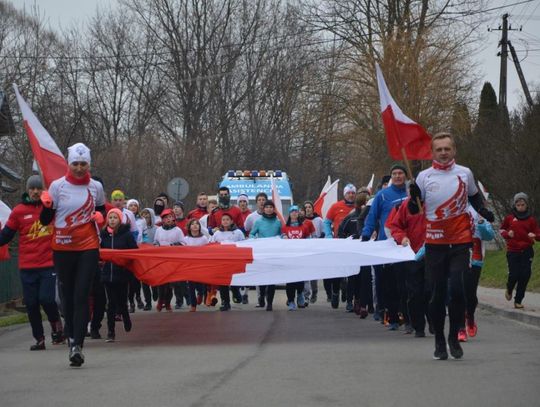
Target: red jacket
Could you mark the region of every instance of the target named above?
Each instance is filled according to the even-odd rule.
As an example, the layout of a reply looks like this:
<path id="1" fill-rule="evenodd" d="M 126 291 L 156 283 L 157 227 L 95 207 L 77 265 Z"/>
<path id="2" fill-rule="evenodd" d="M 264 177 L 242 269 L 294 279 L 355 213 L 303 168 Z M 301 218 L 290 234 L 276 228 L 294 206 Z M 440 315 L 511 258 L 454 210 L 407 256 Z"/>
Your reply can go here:
<path id="1" fill-rule="evenodd" d="M 237 206 L 232 206 L 227 209 L 217 208 L 209 215 L 208 220 L 208 227 L 214 228 L 221 226 L 221 218 L 224 213 L 228 213 L 231 216 L 234 223 L 237 227 L 243 229 L 244 223 L 241 212 L 240 208 Z"/>
<path id="2" fill-rule="evenodd" d="M 28 203 L 24 202 L 15 206 L 5 226 L 12 230 L 19 232 L 19 269 L 32 269 L 53 267 L 52 250 L 51 248 L 53 225 L 43 226 L 39 220 L 42 209 L 41 203 Z"/>
<path id="3" fill-rule="evenodd" d="M 426 231 L 426 221 L 425 214 L 411 214 L 408 209 L 408 205 L 409 198 L 401 204 L 394 216 L 389 216 L 386 225 L 390 229 L 392 237 L 393 237 L 399 245 L 405 237 L 409 238 L 412 250 L 416 253 L 423 245 L 425 241 Z"/>
<path id="4" fill-rule="evenodd" d="M 208 209 L 204 208 L 197 207 L 189 212 L 187 217 L 189 220 L 194 218 L 199 220 L 200 219 L 204 216 L 208 214 L 207 210 Z"/>
<path id="5" fill-rule="evenodd" d="M 332 230 L 335 237 L 337 237 L 338 233 L 339 226 L 343 220 L 354 208 L 354 203 L 347 203 L 344 199 L 334 203 L 329 209 L 326 215 L 326 219 L 329 219 L 332 223 Z"/>
<path id="6" fill-rule="evenodd" d="M 506 216 L 500 228 L 500 232 L 502 236 L 506 241 L 507 247 L 507 251 L 512 252 L 523 252 L 534 244 L 534 240 L 528 237 L 528 233 L 535 233 L 535 240 L 540 241 L 540 230 L 534 217 L 530 216 L 524 219 L 519 219 L 513 214 Z M 512 238 L 507 234 L 511 230 L 515 233 Z"/>
<path id="7" fill-rule="evenodd" d="M 188 219 L 186 218 L 179 219 L 177 218 L 175 222 L 176 222 L 176 226 L 180 228 L 184 234 L 185 235 L 187 235 L 187 227 Z"/>

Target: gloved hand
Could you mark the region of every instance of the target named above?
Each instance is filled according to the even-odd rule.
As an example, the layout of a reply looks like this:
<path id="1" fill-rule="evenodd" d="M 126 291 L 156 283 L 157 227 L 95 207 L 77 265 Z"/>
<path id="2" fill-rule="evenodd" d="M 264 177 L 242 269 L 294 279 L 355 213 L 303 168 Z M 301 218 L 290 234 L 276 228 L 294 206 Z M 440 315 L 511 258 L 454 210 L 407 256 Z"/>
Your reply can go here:
<path id="1" fill-rule="evenodd" d="M 91 220 L 96 222 L 98 225 L 102 225 L 104 222 L 104 218 L 101 212 L 97 211 L 96 211 L 92 214 L 91 219 Z"/>
<path id="2" fill-rule="evenodd" d="M 43 190 L 40 196 L 40 199 L 44 207 L 49 208 L 51 208 L 53 204 L 53 203 L 52 199 L 47 190 Z"/>
<path id="3" fill-rule="evenodd" d="M 482 207 L 478 212 L 479 214 L 489 222 L 491 223 L 494 222 L 495 219 L 493 213 L 486 208 L 484 207 Z"/>
<path id="4" fill-rule="evenodd" d="M 421 191 L 417 184 L 415 183 L 411 183 L 409 187 L 409 189 L 411 200 L 416 201 L 417 198 L 421 200 Z"/>

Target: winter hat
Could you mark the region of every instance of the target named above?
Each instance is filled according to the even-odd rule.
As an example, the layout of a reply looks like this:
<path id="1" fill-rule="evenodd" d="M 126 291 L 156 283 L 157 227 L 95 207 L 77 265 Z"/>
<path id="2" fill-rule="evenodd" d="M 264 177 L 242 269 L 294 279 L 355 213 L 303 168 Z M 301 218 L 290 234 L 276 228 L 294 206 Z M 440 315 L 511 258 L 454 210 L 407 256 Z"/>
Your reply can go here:
<path id="1" fill-rule="evenodd" d="M 273 207 L 274 209 L 275 207 L 275 205 L 273 201 L 271 200 L 267 200 L 266 202 L 265 200 L 264 207 L 269 206 Z"/>
<path id="2" fill-rule="evenodd" d="M 161 213 L 161 215 L 160 215 L 163 220 L 166 216 L 170 215 L 173 215 L 174 217 L 174 214 L 172 210 L 167 208 L 168 209 L 164 209 Z"/>
<path id="3" fill-rule="evenodd" d="M 408 173 L 407 170 L 404 165 L 399 164 L 395 164 L 391 167 L 390 172 L 391 175 L 394 170 L 400 170 L 404 172 L 407 177 Z"/>
<path id="4" fill-rule="evenodd" d="M 249 202 L 249 199 L 247 195 L 245 194 L 240 194 L 237 199 L 237 203 L 238 202 L 242 201 Z"/>
<path id="5" fill-rule="evenodd" d="M 82 143 L 77 143 L 68 148 L 68 163 L 71 164 L 74 162 L 85 162 L 90 164 L 91 162 L 90 150 L 87 146 Z"/>
<path id="6" fill-rule="evenodd" d="M 513 203 L 514 205 L 520 200 L 524 200 L 528 207 L 529 203 L 529 198 L 527 194 L 522 192 L 516 193 L 513 199 Z"/>
<path id="7" fill-rule="evenodd" d="M 139 208 L 140 208 L 140 204 L 139 204 L 138 200 L 134 199 L 131 199 L 127 201 L 126 207 L 128 207 L 132 204 L 134 204 Z"/>
<path id="8" fill-rule="evenodd" d="M 356 187 L 352 184 L 348 184 L 344 187 L 343 194 L 344 195 L 345 195 L 350 192 L 356 193 Z"/>
<path id="9" fill-rule="evenodd" d="M 116 189 L 118 190 L 114 190 L 111 194 L 111 198 L 112 200 L 119 199 L 125 199 L 125 195 L 122 190 Z"/>
<path id="10" fill-rule="evenodd" d="M 43 189 L 43 185 L 42 180 L 40 176 L 34 174 L 28 178 L 26 184 L 26 188 L 27 190 L 35 188 Z"/>
<path id="11" fill-rule="evenodd" d="M 312 206 L 313 207 L 314 207 L 314 203 L 312 201 L 308 200 L 306 200 L 303 204 L 304 207 L 308 204 Z"/>
<path id="12" fill-rule="evenodd" d="M 289 214 L 294 211 L 298 212 L 299 211 L 299 207 L 296 205 L 291 205 L 289 208 L 288 213 L 289 211 Z"/>
<path id="13" fill-rule="evenodd" d="M 178 200 L 179 201 L 175 201 L 173 204 L 173 207 L 177 206 L 182 208 L 183 211 L 184 207 L 184 203 L 182 201 Z"/>
<path id="14" fill-rule="evenodd" d="M 123 214 L 121 210 L 117 208 L 111 208 L 107 213 L 107 219 L 109 215 L 109 214 L 114 213 L 117 215 L 120 221 L 120 223 L 123 223 Z"/>

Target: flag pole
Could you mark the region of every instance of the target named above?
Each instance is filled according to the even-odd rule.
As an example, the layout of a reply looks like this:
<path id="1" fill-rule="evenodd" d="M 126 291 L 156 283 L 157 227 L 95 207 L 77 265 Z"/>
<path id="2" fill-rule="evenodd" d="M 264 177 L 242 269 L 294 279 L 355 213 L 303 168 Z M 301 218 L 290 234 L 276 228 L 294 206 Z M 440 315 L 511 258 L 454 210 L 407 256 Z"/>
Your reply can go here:
<path id="1" fill-rule="evenodd" d="M 413 177 L 412 169 L 404 147 L 401 147 L 401 151 L 403 159 L 404 162 L 408 172 L 410 174 L 411 182 L 415 184 L 415 181 Z M 423 208 L 419 197 L 416 197 L 416 202 L 419 208 L 419 213 L 423 215 Z"/>

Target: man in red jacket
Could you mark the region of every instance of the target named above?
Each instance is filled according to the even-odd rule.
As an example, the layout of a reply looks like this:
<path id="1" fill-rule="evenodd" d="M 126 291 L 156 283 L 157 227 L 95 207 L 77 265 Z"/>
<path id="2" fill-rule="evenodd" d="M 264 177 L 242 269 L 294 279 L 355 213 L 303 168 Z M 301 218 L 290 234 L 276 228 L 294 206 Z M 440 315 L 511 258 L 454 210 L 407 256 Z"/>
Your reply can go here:
<path id="1" fill-rule="evenodd" d="M 0 233 L 0 245 L 4 245 L 10 242 L 18 231 L 19 233 L 19 265 L 24 299 L 29 320 L 36 343 L 29 348 L 33 350 L 45 350 L 45 339 L 40 310 L 40 305 L 47 315 L 52 331 L 52 344 L 59 344 L 64 342 L 63 330 L 57 305 L 55 300 L 56 294 L 56 275 L 53 264 L 51 245 L 52 226 L 43 226 L 39 220 L 42 208 L 40 196 L 43 189 L 41 177 L 33 174 L 27 181 L 27 192 L 23 194 L 22 202 L 13 209 L 5 226 Z"/>
<path id="2" fill-rule="evenodd" d="M 226 187 L 220 187 L 218 193 L 218 207 L 213 210 L 210 214 L 208 218 L 208 227 L 212 230 L 211 234 L 218 229 L 221 224 L 221 218 L 224 213 L 228 213 L 236 226 L 243 230 L 244 224 L 240 208 L 237 206 L 231 204 L 230 200 L 231 198 L 229 189 Z"/>

